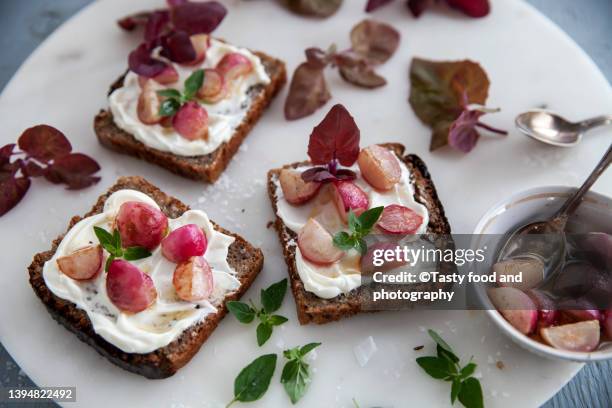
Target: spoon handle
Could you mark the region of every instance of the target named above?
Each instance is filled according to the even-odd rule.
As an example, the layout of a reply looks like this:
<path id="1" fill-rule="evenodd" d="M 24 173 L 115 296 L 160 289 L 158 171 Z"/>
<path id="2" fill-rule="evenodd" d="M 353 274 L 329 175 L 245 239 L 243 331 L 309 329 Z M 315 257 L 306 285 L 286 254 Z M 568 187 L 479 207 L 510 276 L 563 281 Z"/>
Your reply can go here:
<path id="1" fill-rule="evenodd" d="M 605 125 L 612 125 L 612 115 L 603 115 L 585 120 L 579 123 L 580 127 L 583 131 L 587 131 L 593 128 Z"/>
<path id="2" fill-rule="evenodd" d="M 574 211 L 582 201 L 583 197 L 603 172 L 605 171 L 612 161 L 612 143 L 606 153 L 598 164 L 583 184 L 563 205 L 558 212 L 555 218 L 563 221 L 563 224 Z"/>

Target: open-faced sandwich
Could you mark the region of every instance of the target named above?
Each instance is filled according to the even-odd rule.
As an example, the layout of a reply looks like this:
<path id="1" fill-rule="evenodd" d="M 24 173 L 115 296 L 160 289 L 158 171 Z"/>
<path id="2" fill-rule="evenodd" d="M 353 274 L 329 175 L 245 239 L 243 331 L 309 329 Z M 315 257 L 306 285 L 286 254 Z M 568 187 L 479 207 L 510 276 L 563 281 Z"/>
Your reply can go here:
<path id="1" fill-rule="evenodd" d="M 192 358 L 227 313 L 226 302 L 240 298 L 264 266 L 262 252 L 237 235 L 230 233 L 209 220 L 203 211 L 191 209 L 177 199 L 167 195 L 140 177 L 123 177 L 103 195 L 85 216 L 73 218 L 66 233 L 55 240 L 50 250 L 36 255 L 29 268 L 30 282 L 35 292 L 55 319 L 116 365 L 149 378 L 164 378 L 172 375 Z"/>
<path id="2" fill-rule="evenodd" d="M 225 9 L 217 2 L 180 2 L 168 9 L 151 12 L 145 19 L 145 42 L 130 54 L 128 71 L 112 85 L 108 96 L 109 108 L 100 112 L 94 120 L 95 131 L 101 144 L 116 151 L 138 157 L 189 178 L 213 183 L 218 178 L 271 101 L 287 80 L 284 62 L 260 52 L 253 52 L 209 35 L 225 15 Z M 121 24 L 125 28 L 134 28 L 136 17 Z"/>
<path id="3" fill-rule="evenodd" d="M 382 144 L 359 148 L 360 132 L 352 117 L 342 105 L 336 105 L 312 132 L 308 147 L 309 161 L 290 164 L 268 172 L 268 191 L 277 218 L 275 226 L 282 244 L 297 308 L 299 321 L 303 324 L 312 322 L 321 324 L 347 317 L 363 311 L 362 270 L 363 241 L 350 231 L 370 229 L 382 234 L 399 235 L 428 233 L 439 234 L 450 234 L 450 227 L 427 169 L 421 159 L 414 155 L 404 155 L 404 147 L 399 144 Z M 375 225 L 365 225 L 375 215 Z M 361 214 L 372 213 L 362 220 Z"/>

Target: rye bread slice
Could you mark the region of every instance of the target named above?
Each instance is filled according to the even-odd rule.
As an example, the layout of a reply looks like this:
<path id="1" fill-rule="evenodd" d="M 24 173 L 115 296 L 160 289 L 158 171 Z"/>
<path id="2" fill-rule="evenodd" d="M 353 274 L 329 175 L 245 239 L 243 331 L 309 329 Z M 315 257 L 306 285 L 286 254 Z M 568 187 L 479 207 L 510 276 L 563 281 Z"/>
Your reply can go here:
<path id="1" fill-rule="evenodd" d="M 139 141 L 130 134 L 119 128 L 115 123 L 110 110 L 101 110 L 94 120 L 94 129 L 99 141 L 103 146 L 121 153 L 133 156 L 163 167 L 172 172 L 191 179 L 212 183 L 218 179 L 244 140 L 260 118 L 267 107 L 286 82 L 287 78 L 285 64 L 280 60 L 267 55 L 261 52 L 253 52 L 260 58 L 265 69 L 271 80 L 267 85 L 257 85 L 247 90 L 251 97 L 250 106 L 243 121 L 236 129 L 231 138 L 209 154 L 190 157 L 177 155 L 149 147 Z M 109 93 L 122 86 L 125 73 L 111 87 Z"/>
<path id="2" fill-rule="evenodd" d="M 228 262 L 236 271 L 241 284 L 238 290 L 227 295 L 216 313 L 207 315 L 206 319 L 185 330 L 177 339 L 165 346 L 146 354 L 126 353 L 96 334 L 86 313 L 71 302 L 55 296 L 46 285 L 42 273 L 44 263 L 52 258 L 64 235 L 54 240 L 50 250 L 36 254 L 28 269 L 30 284 L 53 318 L 77 335 L 78 338 L 90 345 L 111 362 L 127 370 L 152 379 L 159 379 L 169 377 L 190 361 L 227 313 L 226 302 L 239 299 L 248 289 L 263 267 L 263 255 L 261 250 L 254 247 L 238 235 L 229 232 L 213 223 L 215 229 L 225 234 L 235 237 L 235 242 L 229 247 Z M 141 177 L 121 177 L 106 193 L 99 197 L 98 201 L 84 217 L 76 216 L 71 219 L 68 230 L 81 219 L 101 212 L 106 200 L 113 192 L 123 189 L 133 189 L 145 193 L 155 200 L 167 217 L 176 218 L 190 208 L 177 199 L 166 194 Z"/>
<path id="3" fill-rule="evenodd" d="M 280 240 L 287 265 L 299 321 L 303 324 L 313 323 L 322 324 L 342 319 L 365 311 L 362 306 L 369 298 L 361 286 L 346 294 L 340 295 L 331 299 L 320 298 L 314 294 L 305 290 L 304 285 L 299 276 L 295 260 L 297 234 L 288 228 L 277 214 L 278 210 L 277 205 L 276 183 L 281 170 L 285 168 L 296 168 L 311 163 L 308 161 L 286 165 L 282 168 L 273 169 L 268 172 L 268 192 L 276 217 L 274 225 Z M 426 166 L 418 156 L 412 154 L 403 156 L 405 148 L 402 144 L 390 143 L 381 145 L 394 151 L 407 167 L 411 174 L 411 180 L 415 190 L 414 194 L 416 201 L 425 205 L 429 213 L 429 222 L 426 233 L 439 234 L 450 234 L 451 229 Z M 430 284 L 423 284 L 422 290 L 436 289 Z M 448 271 L 440 271 L 444 273 Z"/>

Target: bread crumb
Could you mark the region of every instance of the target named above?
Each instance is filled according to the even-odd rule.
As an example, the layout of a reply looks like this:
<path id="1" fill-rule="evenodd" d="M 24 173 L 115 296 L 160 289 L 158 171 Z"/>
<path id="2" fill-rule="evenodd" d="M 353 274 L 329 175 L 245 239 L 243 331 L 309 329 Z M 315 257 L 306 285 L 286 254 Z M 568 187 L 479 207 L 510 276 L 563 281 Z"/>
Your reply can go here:
<path id="1" fill-rule="evenodd" d="M 499 370 L 503 370 L 505 366 L 503 362 L 502 361 L 498 361 L 496 362 L 496 366 Z"/>
<path id="2" fill-rule="evenodd" d="M 418 351 L 423 349 L 424 347 L 424 345 L 420 345 L 415 347 L 414 346 L 413 350 Z"/>
<path id="3" fill-rule="evenodd" d="M 267 229 L 270 229 L 274 224 L 274 222 L 273 221 L 269 221 L 266 226 Z"/>

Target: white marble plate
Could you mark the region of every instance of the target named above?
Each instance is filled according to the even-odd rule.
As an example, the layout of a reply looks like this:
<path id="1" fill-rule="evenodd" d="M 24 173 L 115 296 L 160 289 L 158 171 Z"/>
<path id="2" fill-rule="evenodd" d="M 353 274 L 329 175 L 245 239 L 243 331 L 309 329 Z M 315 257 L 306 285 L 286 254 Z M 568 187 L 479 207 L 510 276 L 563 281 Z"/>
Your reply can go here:
<path id="1" fill-rule="evenodd" d="M 94 3 L 58 29 L 24 64 L 0 97 L 1 145 L 15 140 L 23 129 L 37 123 L 50 123 L 65 131 L 77 149 L 95 156 L 103 167 L 101 184 L 77 193 L 37 180 L 23 202 L 0 221 L 0 246 L 2 253 L 0 312 L 0 341 L 37 384 L 51 386 L 77 386 L 77 406 L 222 406 L 232 398 L 233 380 L 240 369 L 258 355 L 313 341 L 324 342 L 313 362 L 314 382 L 300 406 L 351 407 L 353 397 L 363 406 L 448 406 L 449 384 L 427 378 L 413 360 L 433 349 L 424 328 L 437 328 L 465 359 L 473 355 L 484 387 L 487 407 L 536 406 L 549 398 L 578 371 L 581 365 L 544 360 L 518 348 L 500 334 L 481 312 L 384 313 L 360 316 L 325 326 L 298 326 L 292 296 L 287 297 L 281 313 L 291 318 L 261 350 L 256 347 L 254 327 L 243 327 L 231 317 L 226 319 L 190 364 L 169 380 L 151 381 L 114 367 L 52 320 L 28 285 L 26 270 L 33 254 L 49 247 L 51 239 L 63 232 L 70 217 L 88 210 L 97 196 L 122 175 L 141 175 L 195 207 L 204 209 L 221 224 L 242 234 L 264 249 L 266 266 L 247 296 L 256 297 L 260 288 L 287 276 L 276 235 L 265 226 L 273 216 L 264 188 L 267 169 L 305 158 L 308 131 L 325 115 L 327 108 L 306 119 L 288 123 L 281 116 L 285 90 L 253 132 L 217 185 L 207 186 L 177 177 L 159 168 L 103 149 L 95 139 L 91 121 L 99 109 L 105 107 L 107 86 L 125 69 L 127 55 L 138 39 L 117 29 L 114 20 L 127 13 L 162 5 L 162 0 L 109 0 Z M 470 233 L 478 219 L 496 200 L 522 189 L 549 184 L 575 185 L 583 180 L 610 142 L 609 132 L 589 134 L 580 146 L 570 150 L 548 148 L 524 137 L 513 129 L 513 118 L 520 111 L 544 104 L 574 119 L 612 111 L 612 89 L 590 59 L 563 32 L 520 0 L 495 0 L 491 16 L 477 22 L 452 14 L 426 13 L 420 20 L 412 20 L 399 1 L 374 15 L 402 30 L 401 50 L 380 71 L 389 79 L 389 86 L 375 91 L 360 90 L 343 83 L 334 72 L 327 75 L 335 98 L 328 104 L 343 102 L 361 126 L 363 143 L 400 141 L 427 162 L 455 232 Z M 492 125 L 512 130 L 506 140 L 484 135 L 476 149 L 466 156 L 449 151 L 429 153 L 429 131 L 416 119 L 408 104 L 408 65 L 412 56 L 446 59 L 471 58 L 482 63 L 492 79 L 490 105 L 503 107 L 503 113 L 486 117 Z M 302 50 L 308 46 L 347 45 L 349 28 L 364 17 L 362 0 L 347 0 L 339 14 L 323 22 L 292 16 L 272 1 L 230 1 L 226 2 L 231 12 L 218 31 L 218 36 L 286 59 L 290 71 L 303 59 Z M 251 406 L 289 406 L 277 373 L 265 398 Z M 352 349 L 371 335 L 378 349 L 364 368 L 359 365 Z M 608 172 L 594 188 L 603 194 L 612 194 L 612 172 Z M 426 350 L 415 352 L 412 347 L 424 344 Z M 499 360 L 506 365 L 501 371 L 494 364 Z"/>

